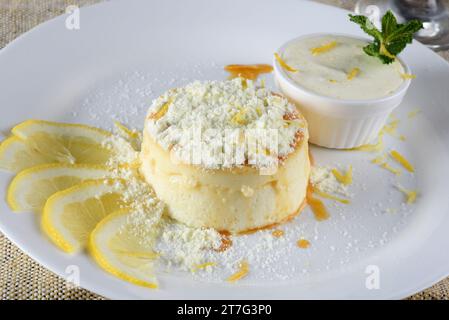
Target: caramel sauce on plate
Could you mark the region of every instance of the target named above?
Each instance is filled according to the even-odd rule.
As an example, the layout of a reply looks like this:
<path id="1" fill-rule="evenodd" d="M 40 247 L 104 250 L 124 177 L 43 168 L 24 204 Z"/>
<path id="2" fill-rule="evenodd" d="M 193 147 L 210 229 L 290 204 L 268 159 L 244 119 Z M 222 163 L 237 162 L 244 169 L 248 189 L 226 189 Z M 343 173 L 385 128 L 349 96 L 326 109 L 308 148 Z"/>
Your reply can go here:
<path id="1" fill-rule="evenodd" d="M 308 240 L 304 239 L 301 239 L 297 241 L 297 246 L 302 249 L 305 249 L 309 247 L 310 246 L 310 242 Z"/>
<path id="2" fill-rule="evenodd" d="M 279 238 L 283 236 L 284 235 L 284 231 L 279 229 L 274 230 L 272 231 L 272 235 L 277 238 Z"/>
<path id="3" fill-rule="evenodd" d="M 218 252 L 223 252 L 230 248 L 232 245 L 232 241 L 230 232 L 226 231 L 220 231 L 221 239 L 221 244 L 219 248 L 215 250 Z"/>
<path id="4" fill-rule="evenodd" d="M 267 73 L 271 73 L 273 70 L 273 66 L 266 64 L 253 64 L 249 65 L 235 64 L 231 64 L 224 67 L 224 70 L 230 73 L 230 80 L 237 77 L 241 77 L 250 80 L 256 80 L 260 74 Z"/>
<path id="5" fill-rule="evenodd" d="M 311 209 L 314 214 L 316 220 L 321 221 L 325 220 L 329 218 L 329 214 L 324 204 L 321 200 L 314 197 L 313 194 L 313 189 L 310 183 L 309 184 L 306 195 L 307 203 Z"/>
<path id="6" fill-rule="evenodd" d="M 313 187 L 309 181 L 309 184 L 307 188 L 306 198 L 306 202 L 310 207 L 312 211 L 314 214 L 316 220 L 321 221 L 328 219 L 330 215 L 329 214 L 324 204 L 321 200 L 314 197 L 313 194 Z M 315 161 L 314 160 L 313 156 L 310 149 L 309 150 L 309 155 L 310 163 L 313 167 Z"/>

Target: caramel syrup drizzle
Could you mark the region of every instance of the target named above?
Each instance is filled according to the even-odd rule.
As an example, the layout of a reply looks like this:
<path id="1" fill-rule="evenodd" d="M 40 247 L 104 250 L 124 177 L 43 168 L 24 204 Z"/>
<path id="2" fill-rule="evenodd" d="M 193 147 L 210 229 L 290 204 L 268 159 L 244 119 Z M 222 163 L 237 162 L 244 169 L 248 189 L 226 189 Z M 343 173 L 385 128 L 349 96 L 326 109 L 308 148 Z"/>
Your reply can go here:
<path id="1" fill-rule="evenodd" d="M 307 188 L 306 198 L 304 203 L 299 209 L 299 210 L 287 218 L 284 222 L 290 221 L 292 219 L 299 213 L 301 212 L 305 204 L 309 205 L 313 213 L 316 220 L 321 221 L 328 219 L 330 216 L 323 202 L 313 196 L 313 188 L 310 182 Z M 215 251 L 219 252 L 223 252 L 227 250 L 232 246 L 232 242 L 231 233 L 227 231 L 220 231 L 221 239 L 221 243 L 220 247 Z M 242 235 L 247 234 L 251 234 L 261 230 L 273 229 L 281 223 L 274 223 L 266 226 L 248 230 L 238 233 Z M 303 239 L 297 241 L 297 246 L 304 249 L 310 246 L 310 241 Z M 275 229 L 273 232 L 273 236 L 278 237 L 282 237 L 285 233 L 281 230 Z"/>
<path id="2" fill-rule="evenodd" d="M 256 80 L 260 74 L 267 73 L 271 73 L 273 70 L 273 66 L 266 64 L 253 64 L 249 65 L 237 64 L 231 64 L 224 67 L 224 70 L 230 73 L 229 79 L 240 77 L 250 80 Z"/>
<path id="3" fill-rule="evenodd" d="M 324 204 L 321 200 L 314 197 L 313 194 L 313 187 L 309 181 L 306 194 L 306 202 L 310 207 L 315 217 L 318 221 L 322 221 L 328 219 L 330 216 Z M 309 153 L 310 164 L 312 167 L 315 163 L 315 160 L 312 154 L 310 148 L 308 154 Z"/>
<path id="4" fill-rule="evenodd" d="M 314 197 L 313 194 L 313 189 L 311 184 L 309 183 L 308 187 L 307 188 L 306 199 L 307 203 L 310 207 L 314 215 L 316 220 L 321 221 L 328 219 L 330 215 L 329 214 L 324 204 L 321 200 Z"/>
<path id="5" fill-rule="evenodd" d="M 257 79 L 260 74 L 273 72 L 273 68 L 271 65 L 263 64 L 241 65 L 243 64 L 231 64 L 224 67 L 224 70 L 230 73 L 229 79 L 232 79 L 237 77 L 241 77 L 245 79 L 253 80 Z M 327 220 L 330 216 L 323 202 L 313 196 L 313 189 L 309 181 L 307 189 L 305 203 L 309 205 L 315 217 L 319 221 Z M 232 245 L 231 233 L 227 231 L 220 231 L 221 237 L 221 246 L 215 251 L 219 252 L 223 252 L 230 248 Z M 240 234 L 251 234 L 261 230 L 274 228 L 280 224 L 278 222 L 273 224 L 240 232 Z M 302 205 L 298 211 L 287 218 L 284 222 L 286 222 L 292 219 L 300 212 L 301 212 L 304 206 Z M 302 241 L 298 241 L 298 246 L 302 247 L 299 242 L 307 248 L 310 243 L 306 240 Z M 288 120 L 292 120 L 298 117 L 296 114 L 290 114 L 285 116 Z M 312 155 L 309 149 L 309 156 L 311 164 L 313 166 L 314 160 Z M 283 236 L 277 234 L 274 236 Z"/>
<path id="6" fill-rule="evenodd" d="M 310 246 L 310 242 L 308 240 L 304 239 L 301 239 L 297 241 L 297 246 L 302 249 L 305 249 L 309 247 Z"/>
<path id="7" fill-rule="evenodd" d="M 223 252 L 227 250 L 231 247 L 233 242 L 232 243 L 231 233 L 227 231 L 220 231 L 221 239 L 221 244 L 219 248 L 215 250 L 218 252 Z"/>

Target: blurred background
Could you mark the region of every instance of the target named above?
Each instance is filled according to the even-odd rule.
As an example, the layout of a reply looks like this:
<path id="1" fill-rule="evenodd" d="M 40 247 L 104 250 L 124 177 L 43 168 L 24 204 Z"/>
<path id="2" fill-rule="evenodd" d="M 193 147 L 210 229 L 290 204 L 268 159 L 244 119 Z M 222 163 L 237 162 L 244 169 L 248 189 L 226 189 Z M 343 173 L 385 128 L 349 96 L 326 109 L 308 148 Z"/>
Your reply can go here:
<path id="1" fill-rule="evenodd" d="M 302 0 L 305 1 L 314 1 L 354 11 L 359 14 L 363 14 L 374 17 L 381 17 L 387 9 L 392 9 L 397 17 L 401 20 L 415 18 L 419 18 L 424 21 L 425 29 L 418 34 L 417 40 L 427 45 L 434 50 L 439 51 L 442 56 L 449 60 L 449 52 L 441 52 L 449 49 L 449 0 Z M 21 34 L 38 24 L 58 15 L 62 14 L 67 6 L 75 4 L 81 7 L 87 5 L 110 0 L 0 0 L 0 49 L 8 43 Z"/>

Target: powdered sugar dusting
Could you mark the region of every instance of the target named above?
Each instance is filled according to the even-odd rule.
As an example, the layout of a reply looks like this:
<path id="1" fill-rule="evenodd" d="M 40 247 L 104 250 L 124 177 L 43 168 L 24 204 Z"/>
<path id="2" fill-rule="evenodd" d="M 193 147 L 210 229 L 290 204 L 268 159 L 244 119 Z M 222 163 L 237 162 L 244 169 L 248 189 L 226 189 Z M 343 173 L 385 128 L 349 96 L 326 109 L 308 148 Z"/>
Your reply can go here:
<path id="1" fill-rule="evenodd" d="M 344 167 L 350 162 L 354 168 L 354 184 L 350 186 L 351 204 L 347 205 L 324 199 L 331 216 L 329 220 L 322 222 L 317 222 L 308 208 L 292 221 L 279 227 L 284 231 L 284 236 L 277 238 L 271 235 L 272 230 L 264 230 L 251 235 L 237 236 L 232 237 L 233 244 L 227 251 L 220 253 L 214 250 L 216 237 L 203 230 L 208 244 L 197 250 L 193 260 L 179 258 L 182 252 L 189 252 L 188 246 L 180 248 L 177 244 L 183 236 L 167 237 L 163 240 L 158 232 L 156 246 L 165 258 L 160 259 L 158 269 L 191 274 L 191 266 L 197 263 L 216 263 L 193 273 L 193 277 L 201 281 L 221 282 L 235 271 L 240 261 L 246 260 L 251 268 L 248 277 L 240 281 L 247 283 L 273 282 L 308 279 L 315 277 L 322 277 L 324 273 L 340 270 L 373 255 L 378 250 L 388 245 L 407 225 L 414 213 L 414 206 L 406 205 L 402 194 L 395 189 L 398 178 L 371 164 L 372 154 L 360 152 L 332 151 L 312 147 L 312 152 L 316 161 L 324 167 Z M 85 122 L 105 127 L 112 126 L 113 120 L 117 120 L 138 130 L 142 129 L 145 116 L 152 100 L 170 88 L 183 86 L 195 80 L 225 79 L 226 75 L 219 66 L 207 64 L 187 67 L 176 67 L 164 73 L 154 73 L 139 70 L 125 73 L 110 81 L 102 84 L 87 93 L 70 115 L 72 121 Z M 134 225 L 144 221 L 148 229 L 151 225 L 151 230 L 164 230 L 152 227 L 164 220 L 162 207 L 159 211 L 163 216 L 159 219 L 157 214 L 152 216 L 157 219 L 151 220 L 140 207 L 130 219 Z M 415 188 L 417 184 L 415 176 L 400 176 L 402 184 L 409 188 Z M 385 137 L 385 144 L 399 149 L 404 148 L 403 143 L 389 137 Z M 295 242 L 301 238 L 309 240 L 311 244 L 308 249 L 299 249 Z M 129 177 L 131 168 L 118 174 L 123 177 Z M 172 234 L 192 234 L 182 230 L 182 226 Z M 148 199 L 155 199 L 146 188 L 149 193 Z M 272 82 L 270 77 L 268 83 Z"/>
<path id="2" fill-rule="evenodd" d="M 271 152 L 260 154 L 262 165 L 268 167 L 273 166 L 279 158 L 287 157 L 294 149 L 298 136 L 303 136 L 307 129 L 305 120 L 299 116 L 295 107 L 284 98 L 273 94 L 269 89 L 257 86 L 253 81 L 237 78 L 229 81 L 196 81 L 184 87 L 172 89 L 155 99 L 148 111 L 146 131 L 166 150 L 173 150 L 178 159 L 186 163 L 190 163 L 191 152 L 196 147 L 192 145 L 196 142 L 188 133 L 199 128 L 203 131 L 199 133 L 202 140 L 207 140 L 208 144 L 203 144 L 201 148 L 209 148 L 205 152 L 210 160 L 201 162 L 203 166 L 209 168 L 231 167 L 235 166 L 236 162 L 210 158 L 222 156 L 223 142 L 230 145 L 232 137 L 225 131 L 238 129 L 247 130 L 253 129 L 252 133 L 256 138 L 267 133 L 265 130 L 273 130 L 276 134 L 276 145 L 273 149 L 268 143 L 262 146 L 261 150 Z M 247 162 L 252 159 L 249 148 L 245 148 L 244 158 Z M 213 135 L 205 135 L 209 131 L 214 130 Z M 260 138 L 261 143 L 267 139 Z"/>

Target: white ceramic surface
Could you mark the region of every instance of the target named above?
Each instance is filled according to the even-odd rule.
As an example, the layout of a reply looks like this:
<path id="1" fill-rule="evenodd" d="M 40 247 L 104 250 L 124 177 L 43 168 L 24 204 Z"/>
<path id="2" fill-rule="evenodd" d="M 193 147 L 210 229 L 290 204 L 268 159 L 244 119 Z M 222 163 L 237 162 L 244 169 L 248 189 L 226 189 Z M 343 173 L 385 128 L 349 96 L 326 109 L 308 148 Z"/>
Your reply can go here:
<path id="1" fill-rule="evenodd" d="M 378 135 L 381 129 L 385 124 L 391 112 L 400 105 L 412 80 L 406 79 L 394 93 L 378 99 L 352 100 L 338 99 L 317 94 L 294 82 L 274 58 L 273 63 L 276 81 L 280 91 L 296 104 L 306 118 L 309 124 L 310 142 L 327 148 L 346 149 L 357 147 L 372 142 Z M 330 33 L 309 34 L 292 39 L 280 47 L 277 51 L 281 56 L 287 46 L 302 39 L 318 37 L 325 35 L 347 36 L 349 35 Z M 407 74 L 411 73 L 410 69 L 406 63 L 400 60 Z M 365 41 L 366 38 L 356 37 Z"/>
<path id="2" fill-rule="evenodd" d="M 405 143 L 388 135 L 386 145 L 402 152 L 416 167 L 416 175 L 404 174 L 398 178 L 405 187 L 419 190 L 420 194 L 416 205 L 402 207 L 403 195 L 392 186 L 397 180 L 392 174 L 371 164 L 372 154 L 359 152 L 335 151 L 318 148 L 312 150 L 317 164 L 353 164 L 355 183 L 351 190 L 354 195 L 351 206 L 328 204 L 332 217 L 324 222 L 316 222 L 308 209 L 285 228 L 299 224 L 304 235 L 313 241 L 311 248 L 283 258 L 299 267 L 288 280 L 263 280 L 254 266 L 249 278 L 233 285 L 195 280 L 183 273 L 160 274 L 161 290 L 149 290 L 126 283 L 103 272 L 86 255 L 68 256 L 57 250 L 39 231 L 37 215 L 11 213 L 5 202 L 0 202 L 0 228 L 4 234 L 35 260 L 65 278 L 68 266 L 75 265 L 80 269 L 81 286 L 110 298 L 176 299 L 217 298 L 251 299 L 290 298 L 359 298 L 363 299 L 402 298 L 426 288 L 449 274 L 449 235 L 449 200 L 447 196 L 447 183 L 449 179 L 449 117 L 447 106 L 449 99 L 449 64 L 419 43 L 415 43 L 402 55 L 417 76 L 397 112 L 400 119 L 400 133 L 407 137 Z M 287 40 L 303 34 L 328 31 L 362 35 L 357 25 L 347 22 L 347 11 L 296 0 L 272 1 L 264 0 L 190 1 L 158 0 L 151 1 L 123 0 L 108 2 L 81 10 L 81 29 L 73 32 L 65 28 L 65 16 L 54 19 L 23 35 L 0 52 L 0 113 L 0 130 L 5 133 L 16 123 L 29 118 L 81 122 L 110 127 L 113 116 L 140 128 L 150 100 L 170 87 L 184 84 L 195 79 L 224 79 L 223 65 L 234 63 L 270 63 L 274 51 Z M 365 284 L 371 264 L 377 266 L 380 272 L 380 288 L 369 290 Z M 0 192 L 4 194 L 11 175 L 0 173 Z M 408 119 L 407 113 L 418 107 L 423 111 L 413 119 Z M 397 208 L 397 213 L 387 213 L 389 207 Z M 279 259 L 277 267 L 282 268 L 284 264 Z M 270 74 L 268 84 L 274 86 Z"/>

